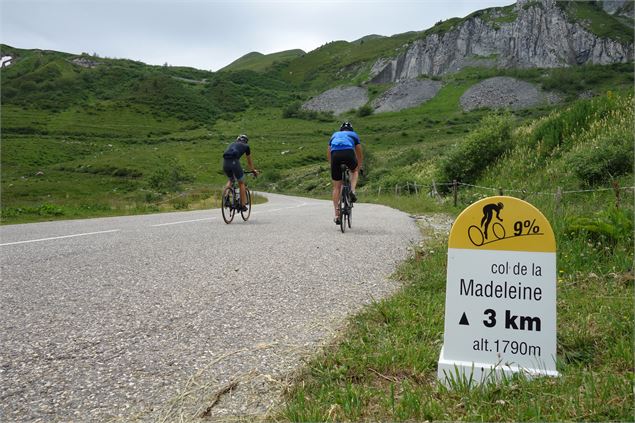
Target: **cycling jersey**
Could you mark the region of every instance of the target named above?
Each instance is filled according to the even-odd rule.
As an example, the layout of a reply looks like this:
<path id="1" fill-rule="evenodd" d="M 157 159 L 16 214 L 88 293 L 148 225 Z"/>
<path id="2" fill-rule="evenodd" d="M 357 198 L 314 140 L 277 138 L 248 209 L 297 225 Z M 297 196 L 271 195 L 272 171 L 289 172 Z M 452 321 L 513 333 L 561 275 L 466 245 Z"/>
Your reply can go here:
<path id="1" fill-rule="evenodd" d="M 229 145 L 223 154 L 223 158 L 228 159 L 238 159 L 244 154 L 250 155 L 250 150 L 249 145 L 241 142 L 234 142 Z"/>
<path id="2" fill-rule="evenodd" d="M 330 150 L 331 152 L 345 150 L 354 150 L 356 145 L 360 144 L 360 140 L 358 134 L 353 131 L 336 131 L 332 136 L 329 142 Z"/>

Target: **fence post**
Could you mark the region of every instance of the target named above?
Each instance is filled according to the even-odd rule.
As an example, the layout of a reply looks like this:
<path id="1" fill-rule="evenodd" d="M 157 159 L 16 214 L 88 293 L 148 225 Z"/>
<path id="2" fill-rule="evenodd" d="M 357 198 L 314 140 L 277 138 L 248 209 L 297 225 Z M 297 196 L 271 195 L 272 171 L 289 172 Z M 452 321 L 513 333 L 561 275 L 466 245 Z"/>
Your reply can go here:
<path id="1" fill-rule="evenodd" d="M 437 198 L 438 194 L 437 187 L 436 188 L 436 183 L 433 179 L 432 184 L 432 189 L 430 193 L 430 196 L 433 198 Z"/>
<path id="2" fill-rule="evenodd" d="M 499 195 L 502 196 L 504 195 L 503 190 L 502 188 L 499 188 Z"/>
<path id="3" fill-rule="evenodd" d="M 418 196 L 418 190 L 416 182 L 414 184 L 415 191 L 415 195 Z"/>
<path id="4" fill-rule="evenodd" d="M 619 209 L 620 205 L 620 189 L 619 184 L 617 181 L 613 181 L 612 183 L 616 198 L 616 202 L 615 203 L 616 209 Z"/>
<path id="5" fill-rule="evenodd" d="M 406 186 L 408 193 L 409 195 L 410 193 L 410 186 L 409 182 L 407 182 L 407 186 Z"/>
<path id="6" fill-rule="evenodd" d="M 454 204 L 455 208 L 457 206 L 458 194 L 458 184 L 457 180 L 453 180 L 453 194 Z"/>
<path id="7" fill-rule="evenodd" d="M 381 186 L 379 186 L 378 191 L 378 198 L 381 194 Z"/>
<path id="8" fill-rule="evenodd" d="M 556 213 L 558 213 L 560 208 L 560 204 L 562 199 L 562 188 L 558 186 L 556 191 L 555 198 L 555 209 Z"/>

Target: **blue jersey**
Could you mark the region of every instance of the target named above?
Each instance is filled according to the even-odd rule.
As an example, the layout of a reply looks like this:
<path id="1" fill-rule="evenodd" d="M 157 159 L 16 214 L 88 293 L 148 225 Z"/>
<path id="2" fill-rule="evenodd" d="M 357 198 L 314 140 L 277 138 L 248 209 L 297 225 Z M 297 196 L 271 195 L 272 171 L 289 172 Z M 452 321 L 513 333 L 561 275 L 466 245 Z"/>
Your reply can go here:
<path id="1" fill-rule="evenodd" d="M 356 145 L 360 144 L 360 140 L 358 134 L 353 131 L 336 131 L 332 136 L 329 142 L 330 150 L 332 152 L 334 151 L 347 150 L 351 149 L 354 150 Z"/>

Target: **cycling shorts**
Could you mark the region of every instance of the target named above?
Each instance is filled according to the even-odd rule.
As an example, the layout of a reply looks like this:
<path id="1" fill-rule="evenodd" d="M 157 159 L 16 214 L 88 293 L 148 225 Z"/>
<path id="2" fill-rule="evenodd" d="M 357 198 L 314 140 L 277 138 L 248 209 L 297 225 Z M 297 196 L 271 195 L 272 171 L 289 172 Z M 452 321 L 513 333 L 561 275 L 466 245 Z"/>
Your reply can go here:
<path id="1" fill-rule="evenodd" d="M 358 164 L 355 153 L 354 149 L 347 149 L 345 150 L 336 150 L 331 153 L 331 176 L 333 180 L 338 181 L 342 181 L 342 174 L 341 165 L 344 164 L 352 171 L 357 168 Z"/>
<path id="2" fill-rule="evenodd" d="M 240 182 L 244 181 L 244 173 L 240 163 L 239 159 L 224 159 L 223 166 L 223 170 L 227 177 L 231 180 L 236 180 Z"/>

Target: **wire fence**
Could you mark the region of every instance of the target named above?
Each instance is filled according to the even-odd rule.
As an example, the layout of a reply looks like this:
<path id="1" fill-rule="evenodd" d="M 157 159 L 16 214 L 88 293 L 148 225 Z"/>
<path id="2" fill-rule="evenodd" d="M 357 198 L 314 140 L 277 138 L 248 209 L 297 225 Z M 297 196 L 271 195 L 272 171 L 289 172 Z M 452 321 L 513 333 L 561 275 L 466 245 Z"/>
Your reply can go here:
<path id="1" fill-rule="evenodd" d="M 613 187 L 608 187 L 589 189 L 565 190 L 558 186 L 555 191 L 535 191 L 524 189 L 520 189 L 483 186 L 460 182 L 455 180 L 451 182 L 439 182 L 433 181 L 430 185 L 419 184 L 415 182 L 406 182 L 406 184 L 397 184 L 389 189 L 381 186 L 377 188 L 377 195 L 387 194 L 402 195 L 426 195 L 433 198 L 444 199 L 451 195 L 453 199 L 454 206 L 458 205 L 459 190 L 463 187 L 491 192 L 497 195 L 512 195 L 524 199 L 530 196 L 536 195 L 553 197 L 557 205 L 562 201 L 564 196 L 574 194 L 595 193 L 611 191 L 615 194 L 616 207 L 619 207 L 623 198 L 623 193 L 635 193 L 635 186 L 620 187 L 618 183 L 613 181 Z"/>

